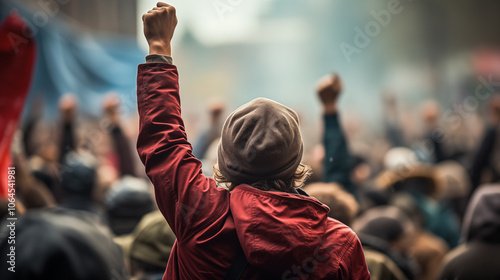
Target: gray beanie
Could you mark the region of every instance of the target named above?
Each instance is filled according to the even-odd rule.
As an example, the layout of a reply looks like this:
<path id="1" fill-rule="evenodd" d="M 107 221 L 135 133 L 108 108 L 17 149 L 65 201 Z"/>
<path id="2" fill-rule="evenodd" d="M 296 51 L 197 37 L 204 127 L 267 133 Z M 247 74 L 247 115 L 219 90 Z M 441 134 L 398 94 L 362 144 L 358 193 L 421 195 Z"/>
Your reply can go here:
<path id="1" fill-rule="evenodd" d="M 249 184 L 266 179 L 287 179 L 293 176 L 302 159 L 303 149 L 303 144 L 299 126 L 298 115 L 288 107 L 268 99 L 262 98 L 257 98 L 234 111 L 226 120 L 224 124 L 218 149 L 218 167 L 222 175 L 232 183 L 245 183 Z"/>

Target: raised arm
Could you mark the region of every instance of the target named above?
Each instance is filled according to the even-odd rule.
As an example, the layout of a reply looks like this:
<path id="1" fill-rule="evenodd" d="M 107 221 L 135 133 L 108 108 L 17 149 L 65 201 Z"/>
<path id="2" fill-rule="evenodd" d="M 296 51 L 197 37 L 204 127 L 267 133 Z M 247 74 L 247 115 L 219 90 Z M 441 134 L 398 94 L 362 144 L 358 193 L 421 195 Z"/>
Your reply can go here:
<path id="1" fill-rule="evenodd" d="M 103 107 L 105 115 L 110 122 L 110 134 L 119 159 L 119 166 L 120 176 L 130 175 L 132 176 L 136 176 L 135 167 L 134 163 L 135 163 L 129 141 L 123 132 L 121 128 L 121 123 L 119 111 L 120 102 L 119 97 L 113 94 L 109 94 L 104 100 Z"/>
<path id="2" fill-rule="evenodd" d="M 325 157 L 323 162 L 324 182 L 335 182 L 341 185 L 348 191 L 354 195 L 355 192 L 351 182 L 350 176 L 352 165 L 352 159 L 347 146 L 346 140 L 338 119 L 337 99 L 342 89 L 342 84 L 340 78 L 336 75 L 332 75 L 326 77 L 320 81 L 317 90 L 318 95 L 322 103 L 324 119 L 324 136 L 323 138 L 325 150 Z"/>
<path id="3" fill-rule="evenodd" d="M 76 114 L 77 106 L 77 100 L 75 96 L 71 94 L 66 94 L 60 99 L 59 104 L 61 116 L 61 139 L 59 145 L 59 162 L 63 163 L 67 154 L 75 149 L 76 145 L 74 137 L 74 126 Z"/>
<path id="4" fill-rule="evenodd" d="M 228 198 L 228 193 L 224 190 L 216 188 L 213 180 L 205 177 L 201 172 L 201 163 L 192 154 L 192 148 L 187 139 L 181 114 L 177 67 L 165 62 L 150 62 L 162 60 L 157 57 L 162 55 L 165 61 L 171 61 L 171 52 L 170 43 L 177 21 L 174 7 L 159 2 L 157 7 L 151 10 L 143 16 L 145 35 L 150 47 L 150 54 L 147 58 L 149 63 L 139 65 L 137 83 L 137 93 L 140 128 L 137 146 L 140 157 L 146 168 L 146 172 L 154 185 L 157 204 L 179 240 L 186 238 L 204 228 L 209 221 L 207 217 L 221 217 L 214 212 L 225 210 L 220 205 L 221 200 Z"/>

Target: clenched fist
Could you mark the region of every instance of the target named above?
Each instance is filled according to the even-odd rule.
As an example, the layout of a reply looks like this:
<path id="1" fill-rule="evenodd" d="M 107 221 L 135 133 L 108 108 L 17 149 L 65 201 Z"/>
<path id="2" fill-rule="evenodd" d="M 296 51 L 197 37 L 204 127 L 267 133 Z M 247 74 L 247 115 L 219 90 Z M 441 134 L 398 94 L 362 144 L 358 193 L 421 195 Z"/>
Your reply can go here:
<path id="1" fill-rule="evenodd" d="M 325 114 L 335 114 L 337 111 L 337 99 L 342 89 L 342 82 L 337 74 L 333 74 L 322 78 L 318 84 L 317 88 L 317 92 L 320 99 L 322 103 Z"/>
<path id="2" fill-rule="evenodd" d="M 108 119 L 112 122 L 111 123 L 117 126 L 120 122 L 120 98 L 114 93 L 110 93 L 105 96 L 103 100 L 103 110 Z"/>
<path id="3" fill-rule="evenodd" d="M 149 45 L 149 54 L 159 54 L 171 56 L 171 47 L 170 43 L 177 23 L 176 12 L 174 7 L 162 2 L 158 2 L 157 6 L 143 15 L 144 34 Z"/>
<path id="4" fill-rule="evenodd" d="M 77 99 L 74 95 L 70 93 L 67 93 L 60 98 L 59 103 L 59 107 L 63 122 L 66 123 L 71 123 L 76 116 L 77 107 L 78 107 L 77 103 L 78 103 Z"/>

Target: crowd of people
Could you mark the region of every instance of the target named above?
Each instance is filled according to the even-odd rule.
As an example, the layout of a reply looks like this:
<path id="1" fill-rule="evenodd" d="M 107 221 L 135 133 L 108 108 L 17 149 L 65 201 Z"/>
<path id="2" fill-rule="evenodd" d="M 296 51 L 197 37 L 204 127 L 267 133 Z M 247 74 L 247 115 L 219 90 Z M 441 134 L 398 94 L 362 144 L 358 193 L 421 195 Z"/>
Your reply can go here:
<path id="1" fill-rule="evenodd" d="M 210 107 L 207 127 L 191 145 L 188 141 L 180 111 L 178 76 L 168 44 L 154 44 L 171 40 L 177 20 L 174 7 L 160 3 L 142 18 L 151 52 L 139 67 L 138 80 L 139 126 L 136 118 L 122 118 L 119 97 L 111 94 L 103 98 L 103 116 L 99 120 L 78 115 L 78 100 L 72 94 L 60 98 L 59 121 L 48 123 L 41 118 L 43 106 L 36 106 L 19 128 L 11 149 L 16 173 L 16 209 L 19 220 L 16 225 L 16 273 L 8 272 L 8 262 L 0 262 L 1 279 L 223 279 L 392 279 L 396 280 L 467 279 L 500 279 L 500 93 L 489 96 L 483 136 L 471 145 L 460 145 L 461 141 L 446 141 L 447 127 L 441 126 L 441 107 L 434 101 L 422 104 L 422 136 L 429 144 L 425 152 L 412 146 L 416 140 L 407 136 L 400 122 L 396 94 L 385 98 L 385 134 L 372 142 L 385 141 L 382 159 L 354 152 L 340 120 L 342 114 L 338 102 L 342 89 L 341 77 L 335 74 L 325 76 L 317 85 L 316 94 L 322 107 L 318 121 L 323 123 L 322 153 L 304 149 L 298 114 L 285 106 L 265 98 L 258 98 L 232 112 L 224 121 L 224 106 L 220 104 Z M 0 238 L 2 259 L 9 253 L 8 230 L 3 226 Z M 9 200 L 0 199 L 0 216 L 7 221 Z M 145 168 L 139 164 L 136 149 Z"/>

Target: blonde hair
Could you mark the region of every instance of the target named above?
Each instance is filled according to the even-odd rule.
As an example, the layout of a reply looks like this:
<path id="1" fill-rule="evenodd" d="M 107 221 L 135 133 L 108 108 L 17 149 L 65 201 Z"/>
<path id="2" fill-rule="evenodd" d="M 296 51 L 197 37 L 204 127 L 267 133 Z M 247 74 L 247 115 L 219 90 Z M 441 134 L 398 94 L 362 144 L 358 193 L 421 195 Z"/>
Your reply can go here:
<path id="1" fill-rule="evenodd" d="M 267 179 L 248 184 L 258 189 L 265 191 L 275 190 L 292 193 L 296 193 L 295 189 L 304 187 L 306 181 L 312 174 L 312 169 L 310 166 L 300 163 L 296 170 L 294 174 L 291 178 L 283 179 Z M 224 188 L 230 191 L 236 186 L 246 182 L 232 182 L 225 177 L 220 171 L 216 162 L 213 167 L 214 174 L 213 177 L 216 182 L 217 186 Z"/>
<path id="2" fill-rule="evenodd" d="M 304 189 L 309 195 L 317 199 L 328 206 L 331 210 L 329 216 L 336 219 L 349 226 L 356 216 L 359 210 L 359 205 L 353 195 L 344 190 L 341 185 L 334 183 L 314 183 L 306 186 Z"/>

